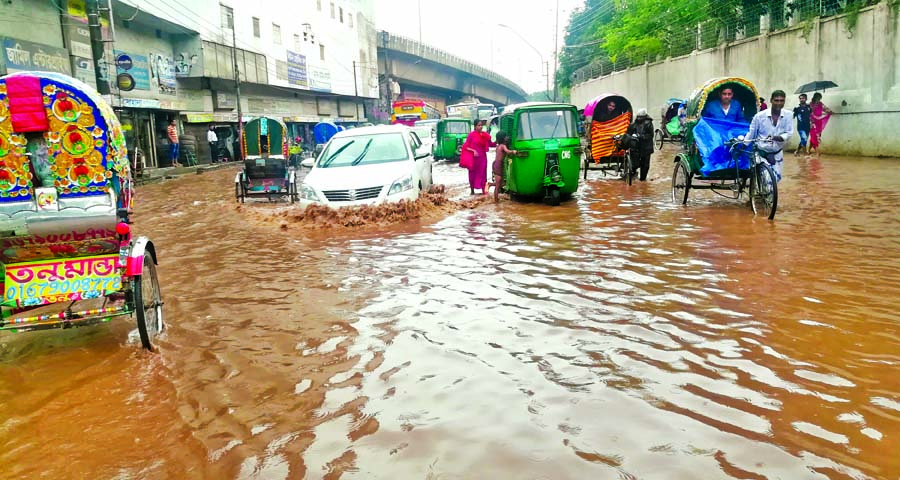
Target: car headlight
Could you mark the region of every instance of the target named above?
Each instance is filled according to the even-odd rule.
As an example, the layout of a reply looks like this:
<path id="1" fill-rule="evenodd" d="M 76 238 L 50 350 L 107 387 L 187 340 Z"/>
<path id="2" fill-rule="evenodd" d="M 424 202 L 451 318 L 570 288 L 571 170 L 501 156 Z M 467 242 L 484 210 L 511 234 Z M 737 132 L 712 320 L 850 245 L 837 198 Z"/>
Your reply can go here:
<path id="1" fill-rule="evenodd" d="M 303 183 L 300 187 L 299 191 L 299 195 L 301 199 L 317 202 L 321 202 L 317 194 L 314 189 L 307 184 Z"/>
<path id="2" fill-rule="evenodd" d="M 403 192 L 409 190 L 413 189 L 413 182 L 412 175 L 410 175 L 397 180 L 393 183 L 389 191 L 388 195 L 391 195 Z"/>

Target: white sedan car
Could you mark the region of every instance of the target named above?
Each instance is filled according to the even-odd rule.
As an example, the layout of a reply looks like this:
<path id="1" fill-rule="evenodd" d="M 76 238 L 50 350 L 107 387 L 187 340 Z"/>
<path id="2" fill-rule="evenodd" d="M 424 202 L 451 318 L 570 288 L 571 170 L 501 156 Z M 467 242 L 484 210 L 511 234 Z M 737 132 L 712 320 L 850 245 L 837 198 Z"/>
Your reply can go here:
<path id="1" fill-rule="evenodd" d="M 299 188 L 300 206 L 304 208 L 312 204 L 321 204 L 336 208 L 399 201 L 404 199 L 416 200 L 422 191 L 427 191 L 432 184 L 432 164 L 430 152 L 424 148 L 420 139 L 409 127 L 397 125 L 355 128 L 338 133 L 329 141 Z"/>

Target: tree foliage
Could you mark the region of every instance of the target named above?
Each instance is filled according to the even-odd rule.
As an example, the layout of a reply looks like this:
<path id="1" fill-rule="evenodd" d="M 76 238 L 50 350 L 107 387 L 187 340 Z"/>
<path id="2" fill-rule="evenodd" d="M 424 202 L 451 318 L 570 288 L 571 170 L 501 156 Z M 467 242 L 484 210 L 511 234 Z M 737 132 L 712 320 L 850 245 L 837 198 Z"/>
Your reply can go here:
<path id="1" fill-rule="evenodd" d="M 770 31 L 785 28 L 792 17 L 798 22 L 819 15 L 824 16 L 847 12 L 851 15 L 861 7 L 878 2 L 878 0 L 815 0 L 586 0 L 584 6 L 571 14 L 565 37 L 565 46 L 560 56 L 557 81 L 562 88 L 571 88 L 573 73 L 588 65 L 593 65 L 608 72 L 629 66 L 685 54 L 697 49 L 711 48 L 721 43 L 760 34 L 763 23 L 760 18 L 766 15 Z"/>

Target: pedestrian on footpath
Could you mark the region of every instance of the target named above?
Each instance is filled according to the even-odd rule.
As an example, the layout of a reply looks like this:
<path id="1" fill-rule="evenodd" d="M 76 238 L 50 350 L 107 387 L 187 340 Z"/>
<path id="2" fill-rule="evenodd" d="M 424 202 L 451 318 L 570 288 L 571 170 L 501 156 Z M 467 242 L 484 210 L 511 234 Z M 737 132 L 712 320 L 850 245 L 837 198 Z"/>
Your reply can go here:
<path id="1" fill-rule="evenodd" d="M 217 135 L 214 130 L 214 126 L 210 124 L 207 134 L 207 139 L 209 144 L 210 152 L 210 159 L 212 164 L 218 163 L 218 139 Z"/>
<path id="2" fill-rule="evenodd" d="M 635 160 L 632 166 L 632 176 L 640 169 L 640 181 L 646 181 L 650 165 L 650 159 L 654 149 L 653 141 L 654 135 L 654 129 L 652 120 L 646 109 L 639 109 L 634 122 L 627 128 L 626 137 L 630 141 L 632 134 L 637 136 L 637 144 L 630 144 L 632 159 Z"/>
<path id="3" fill-rule="evenodd" d="M 167 129 L 167 133 L 170 144 L 170 153 L 172 165 L 175 167 L 181 167 L 181 165 L 178 161 L 179 149 L 179 140 L 176 123 L 176 119 L 172 119 Z"/>
<path id="4" fill-rule="evenodd" d="M 767 110 L 759 112 L 753 117 L 748 134 L 745 138 L 747 141 L 760 140 L 759 147 L 765 159 L 773 166 L 778 181 L 782 179 L 783 159 L 783 147 L 793 133 L 793 119 L 791 113 L 783 110 L 787 94 L 782 90 L 775 90 L 772 94 L 770 100 L 773 104 Z"/>
<path id="5" fill-rule="evenodd" d="M 797 123 L 797 131 L 799 138 L 799 143 L 797 148 L 794 153 L 796 155 L 803 151 L 808 154 L 808 148 L 807 143 L 809 138 L 811 125 L 811 108 L 807 103 L 807 94 L 799 94 L 799 105 L 793 109 L 793 115 Z"/>

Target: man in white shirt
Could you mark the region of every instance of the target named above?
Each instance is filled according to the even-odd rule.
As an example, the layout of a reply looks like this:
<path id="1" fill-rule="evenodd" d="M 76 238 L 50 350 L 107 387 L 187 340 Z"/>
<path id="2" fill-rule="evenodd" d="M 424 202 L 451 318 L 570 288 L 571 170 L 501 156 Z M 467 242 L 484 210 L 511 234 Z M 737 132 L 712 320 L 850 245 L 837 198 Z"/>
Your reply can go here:
<path id="1" fill-rule="evenodd" d="M 209 144 L 210 154 L 211 163 L 218 163 L 218 139 L 216 134 L 214 130 L 214 126 L 210 124 L 207 134 L 207 139 Z"/>
<path id="2" fill-rule="evenodd" d="M 778 182 L 781 180 L 784 157 L 783 152 L 784 145 L 793 133 L 793 118 L 792 113 L 783 109 L 785 103 L 786 93 L 780 89 L 772 92 L 770 108 L 756 114 L 751 123 L 749 131 L 745 140 L 767 139 L 759 142 L 759 147 L 763 152 L 765 157 L 775 170 Z"/>

